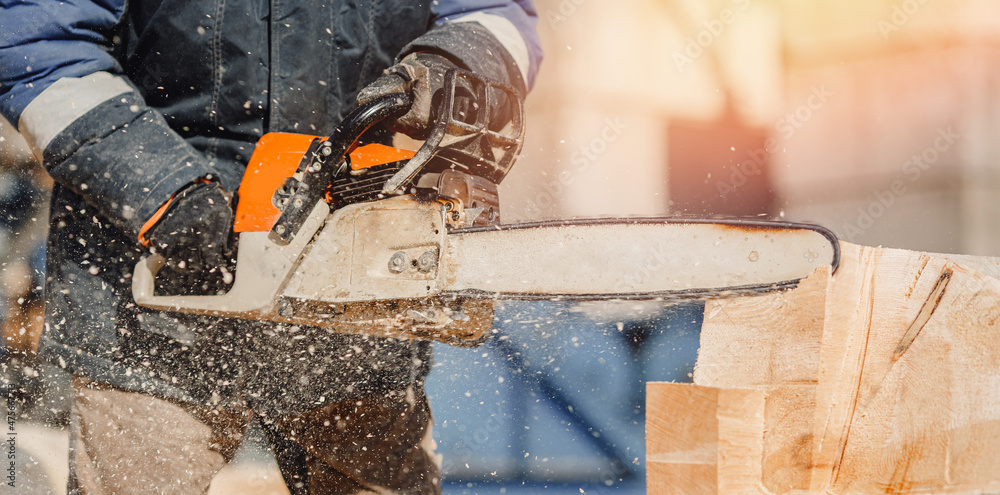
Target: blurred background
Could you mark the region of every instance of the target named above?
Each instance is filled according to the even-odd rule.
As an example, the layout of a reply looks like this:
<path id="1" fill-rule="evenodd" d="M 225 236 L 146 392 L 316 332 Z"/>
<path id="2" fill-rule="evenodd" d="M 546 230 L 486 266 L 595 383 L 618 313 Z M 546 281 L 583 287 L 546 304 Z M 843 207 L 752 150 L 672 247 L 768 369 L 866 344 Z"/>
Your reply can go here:
<path id="1" fill-rule="evenodd" d="M 925 251 L 1000 256 L 1000 109 L 1000 3 L 981 0 L 536 0 L 546 57 L 528 105 L 528 135 L 522 158 L 501 187 L 505 222 L 575 217 L 642 215 L 749 216 L 815 222 L 834 230 L 844 241 Z M 561 303 L 506 303 L 497 313 L 497 335 L 483 347 L 469 350 L 440 346 L 428 388 L 435 414 L 438 446 L 445 459 L 446 493 L 644 492 L 642 391 L 645 380 L 687 381 L 696 356 L 701 306 L 583 307 Z M 12 229 L 24 240 L 2 257 L 5 273 L 28 284 L 5 283 L 5 346 L 31 346 L 35 283 L 39 262 L 28 246 L 41 229 L 29 220 Z M 48 445 L 59 445 L 60 399 L 58 372 L 37 366 L 16 375 L 35 384 L 33 424 L 47 425 Z M 259 494 L 277 490 L 266 452 L 250 440 L 237 463 L 220 479 L 255 480 Z M 0 154 L 5 176 L 27 177 L 33 199 L 44 198 L 45 182 L 30 170 L 30 157 L 7 128 L 0 139 Z M 4 218 L 42 218 L 39 210 L 4 201 Z M 221 481 L 212 490 L 236 494 Z M 59 468 L 49 467 L 48 476 L 59 477 Z"/>
<path id="2" fill-rule="evenodd" d="M 1000 255 L 1000 141 L 995 137 L 1000 116 L 1000 4 L 978 0 L 632 0 L 618 3 L 598 0 L 538 0 L 546 60 L 529 104 L 531 124 L 525 155 L 503 186 L 507 219 L 625 214 L 756 214 L 822 223 L 851 242 L 928 251 L 985 255 Z"/>

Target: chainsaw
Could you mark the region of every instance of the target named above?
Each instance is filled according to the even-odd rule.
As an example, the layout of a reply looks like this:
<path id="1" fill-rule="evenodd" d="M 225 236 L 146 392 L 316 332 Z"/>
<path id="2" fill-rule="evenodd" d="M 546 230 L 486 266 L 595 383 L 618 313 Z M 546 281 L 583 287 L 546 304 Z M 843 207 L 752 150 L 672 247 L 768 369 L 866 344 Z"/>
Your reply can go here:
<path id="1" fill-rule="evenodd" d="M 597 218 L 513 224 L 501 224 L 497 186 L 511 168 L 523 145 L 524 119 L 520 99 L 513 88 L 455 68 L 446 74 L 444 93 L 427 140 L 415 152 L 378 144 L 358 144 L 362 134 L 380 121 L 405 114 L 413 100 L 406 94 L 385 95 L 354 110 L 328 138 L 298 134 L 268 133 L 259 140 L 239 188 L 234 230 L 239 241 L 232 284 L 226 293 L 215 295 L 164 295 L 156 293 L 156 277 L 165 260 L 154 253 L 137 263 L 133 280 L 133 299 L 142 306 L 163 310 L 320 326 L 334 332 L 440 341 L 459 346 L 477 346 L 490 336 L 496 300 L 622 301 L 633 300 L 675 301 L 730 297 L 790 289 L 820 266 L 837 267 L 840 248 L 835 234 L 819 226 L 781 221 L 701 218 Z M 497 129 L 497 108 L 505 108 L 511 118 L 503 128 Z"/>

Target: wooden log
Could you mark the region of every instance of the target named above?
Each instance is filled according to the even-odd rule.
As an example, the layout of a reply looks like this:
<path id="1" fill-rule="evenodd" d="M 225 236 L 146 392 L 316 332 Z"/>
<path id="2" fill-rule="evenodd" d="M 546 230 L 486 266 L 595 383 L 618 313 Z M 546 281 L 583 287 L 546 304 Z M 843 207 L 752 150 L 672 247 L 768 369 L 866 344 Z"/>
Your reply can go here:
<path id="1" fill-rule="evenodd" d="M 736 432 L 715 427 L 715 442 L 742 448 L 743 465 L 716 463 L 714 473 L 701 469 L 698 479 L 711 478 L 712 493 L 1000 493 L 1000 370 L 1000 281 L 984 273 L 1000 274 L 996 260 L 864 247 L 843 243 L 841 265 L 834 277 L 822 269 L 786 293 L 707 302 L 695 383 L 711 391 L 697 399 L 719 416 L 719 398 L 756 391 L 753 411 L 763 414 L 759 422 L 744 421 Z M 656 402 L 649 402 L 646 416 L 679 423 L 649 429 L 650 436 L 684 427 L 693 391 L 675 387 L 651 387 Z M 647 440 L 651 452 L 671 452 L 670 479 L 686 479 L 684 451 L 671 448 L 669 437 Z M 659 474 L 651 463 L 649 493 L 666 493 Z M 701 422 L 699 431 L 712 431 L 713 424 Z"/>
<path id="2" fill-rule="evenodd" d="M 813 492 L 854 493 L 977 493 L 1000 490 L 1000 388 L 1000 281 L 942 257 L 891 249 L 880 249 L 843 244 L 844 263 L 829 291 L 815 421 L 814 468 L 811 485 Z"/>
<path id="3" fill-rule="evenodd" d="M 647 388 L 647 493 L 668 494 L 760 493 L 752 488 L 759 482 L 764 410 L 764 392 L 755 390 L 724 389 L 686 384 L 662 383 L 648 383 Z M 719 472 L 727 474 L 723 480 Z"/>
<path id="4" fill-rule="evenodd" d="M 763 390 L 767 392 L 764 436 L 762 465 L 763 479 L 759 481 L 761 490 L 777 494 L 808 489 L 811 481 L 815 389 L 818 381 L 825 309 L 826 287 L 830 279 L 828 267 L 823 267 L 790 291 L 754 297 L 711 301 L 706 304 L 699 357 L 694 376 L 695 383 L 708 386 Z"/>
<path id="5" fill-rule="evenodd" d="M 822 336 L 824 326 L 826 287 L 830 278 L 829 267 L 822 267 L 792 290 L 753 297 L 714 300 L 706 302 L 698 360 L 695 367 L 694 380 L 697 384 L 725 388 L 743 388 L 766 387 L 779 384 L 815 384 L 818 378 Z"/>

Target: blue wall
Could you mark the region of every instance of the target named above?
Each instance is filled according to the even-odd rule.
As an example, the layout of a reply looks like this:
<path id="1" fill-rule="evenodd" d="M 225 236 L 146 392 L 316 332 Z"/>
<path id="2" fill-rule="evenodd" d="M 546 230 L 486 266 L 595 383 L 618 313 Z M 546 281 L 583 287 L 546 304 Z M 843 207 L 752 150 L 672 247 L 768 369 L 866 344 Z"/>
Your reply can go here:
<path id="1" fill-rule="evenodd" d="M 503 302 L 497 306 L 495 335 L 484 345 L 473 350 L 438 344 L 435 348 L 435 366 L 427 385 L 435 420 L 434 436 L 444 460 L 445 493 L 527 493 L 542 490 L 549 494 L 561 489 L 571 493 L 606 491 L 644 493 L 644 384 L 648 381 L 689 382 L 696 358 L 703 308 L 701 302 L 672 305 L 623 303 Z"/>

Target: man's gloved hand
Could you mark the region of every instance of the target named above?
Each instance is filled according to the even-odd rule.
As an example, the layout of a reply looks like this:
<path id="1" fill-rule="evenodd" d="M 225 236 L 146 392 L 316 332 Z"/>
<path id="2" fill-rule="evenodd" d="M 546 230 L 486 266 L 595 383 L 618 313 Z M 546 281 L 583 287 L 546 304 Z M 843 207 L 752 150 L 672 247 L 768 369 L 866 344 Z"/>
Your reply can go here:
<path id="1" fill-rule="evenodd" d="M 402 61 L 384 71 L 383 75 L 361 91 L 357 97 L 359 104 L 364 104 L 378 97 L 394 93 L 409 93 L 413 99 L 412 106 L 406 114 L 386 124 L 389 130 L 405 134 L 415 139 L 426 139 L 437 116 L 436 111 L 443 97 L 444 83 L 446 71 L 459 67 L 447 58 L 433 53 L 416 52 L 406 56 Z M 466 79 L 459 78 L 456 85 L 456 118 L 471 122 L 475 121 L 475 116 L 470 113 L 474 111 L 475 94 Z M 506 95 L 500 92 L 493 92 L 490 128 L 498 131 L 511 120 L 511 114 L 506 103 Z M 465 119 L 461 114 L 469 114 Z"/>
<path id="2" fill-rule="evenodd" d="M 378 97 L 394 93 L 409 93 L 414 100 L 409 111 L 401 117 L 387 123 L 387 127 L 392 131 L 405 134 L 416 139 L 425 139 L 436 116 L 433 109 L 443 96 L 444 80 L 447 71 L 458 66 L 446 58 L 438 54 L 420 52 L 408 55 L 399 62 L 385 70 L 384 74 L 360 92 L 357 99 L 361 105 Z"/>
<path id="3" fill-rule="evenodd" d="M 174 274 L 182 274 L 186 284 L 204 285 L 201 278 L 216 278 L 209 274 L 223 275 L 224 283 L 231 282 L 231 277 L 224 276 L 231 271 L 233 245 L 233 228 L 234 214 L 231 206 L 233 195 L 216 182 L 196 182 L 184 188 L 173 197 L 158 220 L 145 231 L 141 239 L 144 243 L 166 258 L 167 269 Z"/>

